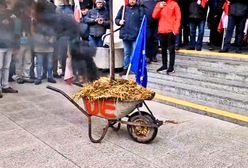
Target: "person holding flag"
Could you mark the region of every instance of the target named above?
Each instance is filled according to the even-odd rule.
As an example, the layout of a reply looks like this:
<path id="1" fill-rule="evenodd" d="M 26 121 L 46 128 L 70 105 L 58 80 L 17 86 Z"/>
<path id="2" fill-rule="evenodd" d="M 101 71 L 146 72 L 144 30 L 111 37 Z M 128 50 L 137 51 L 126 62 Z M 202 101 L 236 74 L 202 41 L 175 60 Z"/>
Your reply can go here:
<path id="1" fill-rule="evenodd" d="M 119 37 L 119 38 L 123 40 L 124 50 L 124 63 L 123 68 L 124 66 L 123 72 L 119 74 L 122 75 L 126 75 L 128 67 L 130 62 L 130 58 L 133 51 L 133 49 L 135 46 L 135 42 L 138 35 L 143 15 L 143 13 L 140 9 L 138 5 L 136 0 L 129 0 L 129 2 L 127 6 L 125 6 L 125 10 L 123 5 L 119 10 L 115 19 L 115 21 L 116 25 L 121 26 Z"/>
<path id="2" fill-rule="evenodd" d="M 222 50 L 219 51 L 222 52 L 228 52 L 230 48 L 230 44 L 232 37 L 235 26 L 236 28 L 237 40 L 236 38 L 237 44 L 236 53 L 241 53 L 241 48 L 244 34 L 243 32 L 245 27 L 245 23 L 248 15 L 248 1 L 246 0 L 229 0 L 228 3 L 230 2 L 229 12 L 228 23 L 226 34 L 224 41 L 224 46 Z"/>
<path id="3" fill-rule="evenodd" d="M 174 72 L 175 54 L 175 38 L 179 31 L 181 20 L 181 14 L 180 9 L 177 3 L 173 0 L 166 0 L 157 3 L 152 14 L 152 17 L 159 20 L 158 26 L 158 30 L 160 43 L 162 50 L 162 65 L 158 70 L 157 68 L 157 72 L 161 72 L 162 71 L 167 70 L 167 75 L 168 74 Z M 169 68 L 167 69 L 167 49 L 169 50 L 170 60 L 169 64 Z"/>

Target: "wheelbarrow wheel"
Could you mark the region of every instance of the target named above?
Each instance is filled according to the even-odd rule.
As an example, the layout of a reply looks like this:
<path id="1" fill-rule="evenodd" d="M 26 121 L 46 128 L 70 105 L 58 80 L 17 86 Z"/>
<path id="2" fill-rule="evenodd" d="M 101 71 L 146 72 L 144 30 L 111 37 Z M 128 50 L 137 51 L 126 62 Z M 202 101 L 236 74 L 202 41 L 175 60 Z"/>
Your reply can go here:
<path id="1" fill-rule="evenodd" d="M 158 129 L 157 127 L 141 126 L 127 125 L 127 129 L 129 134 L 131 137 L 131 138 L 140 143 L 148 143 L 152 141 L 156 136 L 158 131 Z M 131 122 L 137 124 L 150 125 L 155 124 L 155 118 L 148 113 L 143 111 L 141 113 L 141 116 L 139 112 L 136 112 L 134 113 L 129 117 L 128 122 Z"/>

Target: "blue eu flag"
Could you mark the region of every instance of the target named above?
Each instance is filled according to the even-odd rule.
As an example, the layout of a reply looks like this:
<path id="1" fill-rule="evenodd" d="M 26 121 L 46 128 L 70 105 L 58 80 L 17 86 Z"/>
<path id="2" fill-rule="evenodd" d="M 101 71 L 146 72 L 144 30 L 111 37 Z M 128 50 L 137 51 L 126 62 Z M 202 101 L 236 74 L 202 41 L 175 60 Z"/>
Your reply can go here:
<path id="1" fill-rule="evenodd" d="M 144 16 L 142 22 L 137 39 L 136 38 L 136 43 L 135 47 L 133 51 L 131 63 L 131 71 L 135 73 L 136 77 L 136 82 L 144 87 L 148 86 L 147 85 L 147 80 L 146 55 L 146 51 L 145 53 L 146 47 L 146 30 L 147 20 L 146 16 Z"/>

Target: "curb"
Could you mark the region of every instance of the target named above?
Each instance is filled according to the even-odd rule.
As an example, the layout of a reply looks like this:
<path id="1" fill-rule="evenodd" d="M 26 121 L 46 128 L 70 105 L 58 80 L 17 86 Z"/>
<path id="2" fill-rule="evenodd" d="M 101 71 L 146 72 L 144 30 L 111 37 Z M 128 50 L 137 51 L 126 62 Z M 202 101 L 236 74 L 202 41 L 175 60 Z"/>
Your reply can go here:
<path id="1" fill-rule="evenodd" d="M 183 54 L 201 55 L 206 56 L 211 56 L 226 57 L 237 58 L 248 59 L 248 53 L 238 54 L 240 53 L 222 53 L 211 51 L 212 52 L 208 51 L 201 51 L 189 50 L 185 50 L 184 49 L 176 51 L 176 53 Z"/>
<path id="2" fill-rule="evenodd" d="M 179 108 L 193 112 L 206 115 L 212 117 L 219 119 L 237 124 L 243 126 L 248 126 L 248 116 L 243 115 L 235 113 L 235 112 L 226 111 L 214 108 L 207 106 L 202 105 L 175 98 L 170 97 L 162 95 L 156 94 L 154 100 L 165 104 L 174 106 L 178 108 Z"/>

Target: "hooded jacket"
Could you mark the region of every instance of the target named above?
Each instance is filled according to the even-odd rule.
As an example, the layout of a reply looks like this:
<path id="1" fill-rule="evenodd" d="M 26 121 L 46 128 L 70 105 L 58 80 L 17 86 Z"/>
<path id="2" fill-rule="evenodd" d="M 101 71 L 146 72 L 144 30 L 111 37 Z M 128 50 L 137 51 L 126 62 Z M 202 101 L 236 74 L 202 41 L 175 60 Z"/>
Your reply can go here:
<path id="1" fill-rule="evenodd" d="M 179 32 L 180 25 L 181 21 L 181 14 L 180 9 L 176 1 L 174 0 L 167 0 L 165 6 L 162 8 L 160 8 L 160 2 L 157 3 L 153 11 L 152 16 L 154 19 L 158 19 L 159 20 L 158 29 L 158 33 L 164 34 L 171 33 L 178 34 Z"/>

